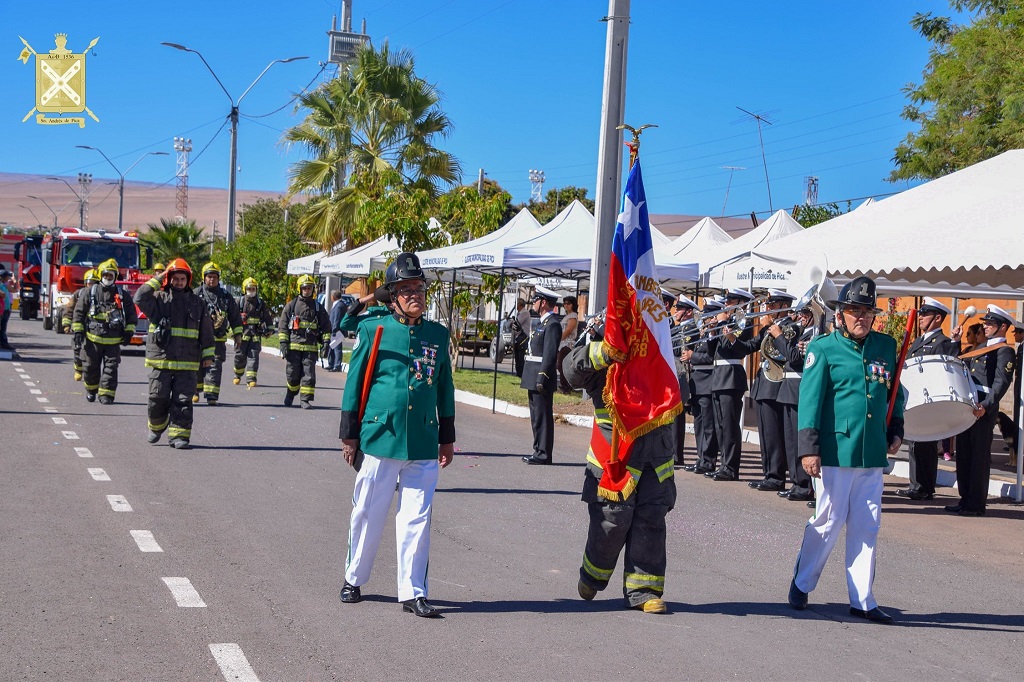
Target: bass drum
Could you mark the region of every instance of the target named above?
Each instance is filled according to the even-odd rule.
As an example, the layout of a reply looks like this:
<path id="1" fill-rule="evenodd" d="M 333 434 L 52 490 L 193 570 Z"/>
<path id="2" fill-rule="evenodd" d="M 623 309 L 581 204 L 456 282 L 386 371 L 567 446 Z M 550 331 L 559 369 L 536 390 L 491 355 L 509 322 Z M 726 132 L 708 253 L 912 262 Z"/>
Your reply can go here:
<path id="1" fill-rule="evenodd" d="M 912 357 L 905 362 L 901 375 L 901 385 L 906 401 L 904 416 L 904 440 L 924 442 L 940 440 L 962 433 L 976 421 L 973 412 L 978 402 L 973 382 L 964 363 L 956 357 L 940 355 Z"/>

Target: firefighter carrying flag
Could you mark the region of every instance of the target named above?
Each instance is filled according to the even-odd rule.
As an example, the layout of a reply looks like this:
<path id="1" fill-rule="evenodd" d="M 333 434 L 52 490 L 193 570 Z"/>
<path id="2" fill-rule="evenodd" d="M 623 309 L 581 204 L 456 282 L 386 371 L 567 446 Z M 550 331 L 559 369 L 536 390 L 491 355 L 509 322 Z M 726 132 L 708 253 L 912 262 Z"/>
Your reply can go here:
<path id="1" fill-rule="evenodd" d="M 639 160 L 631 167 L 614 236 L 609 279 L 608 309 L 602 326 L 595 331 L 601 338 L 575 349 L 564 359 L 563 370 L 573 388 L 585 388 L 595 404 L 595 417 L 582 497 L 588 505 L 589 530 L 578 583 L 579 596 L 589 601 L 608 585 L 621 551 L 625 548 L 623 584 L 624 606 L 650 613 L 664 613 L 668 610 L 662 599 L 666 568 L 666 514 L 673 508 L 676 496 L 673 468 L 675 451 L 673 421 L 682 408 L 678 381 L 675 374 L 667 310 L 662 304 Z"/>

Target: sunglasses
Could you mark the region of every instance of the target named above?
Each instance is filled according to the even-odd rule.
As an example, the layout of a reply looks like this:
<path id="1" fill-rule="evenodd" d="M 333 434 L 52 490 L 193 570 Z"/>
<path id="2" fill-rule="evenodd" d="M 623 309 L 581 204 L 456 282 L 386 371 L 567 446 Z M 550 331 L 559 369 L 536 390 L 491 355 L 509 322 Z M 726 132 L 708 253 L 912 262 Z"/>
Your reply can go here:
<path id="1" fill-rule="evenodd" d="M 410 298 L 414 296 L 418 296 L 425 295 L 426 291 L 426 286 L 421 286 L 419 287 L 404 287 L 396 289 L 395 294 L 404 298 Z"/>

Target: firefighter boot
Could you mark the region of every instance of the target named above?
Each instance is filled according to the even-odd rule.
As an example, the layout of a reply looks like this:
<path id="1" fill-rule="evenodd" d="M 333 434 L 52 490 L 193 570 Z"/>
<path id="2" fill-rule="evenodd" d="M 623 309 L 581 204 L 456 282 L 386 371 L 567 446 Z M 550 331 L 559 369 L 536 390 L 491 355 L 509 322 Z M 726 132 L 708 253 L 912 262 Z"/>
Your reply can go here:
<path id="1" fill-rule="evenodd" d="M 97 395 L 96 391 L 86 392 L 86 400 L 91 403 L 91 402 L 95 402 Z"/>
<path id="2" fill-rule="evenodd" d="M 198 403 L 200 398 L 198 392 L 192 396 L 192 402 L 194 403 Z"/>
<path id="3" fill-rule="evenodd" d="M 293 405 L 295 394 L 290 392 L 286 392 L 286 395 L 284 399 L 284 406 L 290 407 Z"/>
<path id="4" fill-rule="evenodd" d="M 247 389 L 251 390 L 251 389 L 256 387 L 258 383 L 254 380 L 247 382 Z"/>
<path id="5" fill-rule="evenodd" d="M 235 385 L 239 385 L 241 382 L 241 378 L 236 376 L 232 379 L 232 383 Z"/>

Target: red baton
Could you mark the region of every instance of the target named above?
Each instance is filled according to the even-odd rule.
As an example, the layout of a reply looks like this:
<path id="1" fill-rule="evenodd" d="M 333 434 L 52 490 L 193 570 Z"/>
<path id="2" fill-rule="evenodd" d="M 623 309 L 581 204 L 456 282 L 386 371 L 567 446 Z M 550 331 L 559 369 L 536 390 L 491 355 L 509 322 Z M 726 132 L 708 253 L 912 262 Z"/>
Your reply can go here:
<path id="1" fill-rule="evenodd" d="M 909 348 L 913 327 L 916 323 L 917 309 L 913 309 L 908 312 L 907 324 L 900 352 L 898 358 L 893 381 L 893 389 L 889 401 L 886 419 L 886 427 L 890 423 L 900 385 L 900 379 L 903 367 Z"/>

